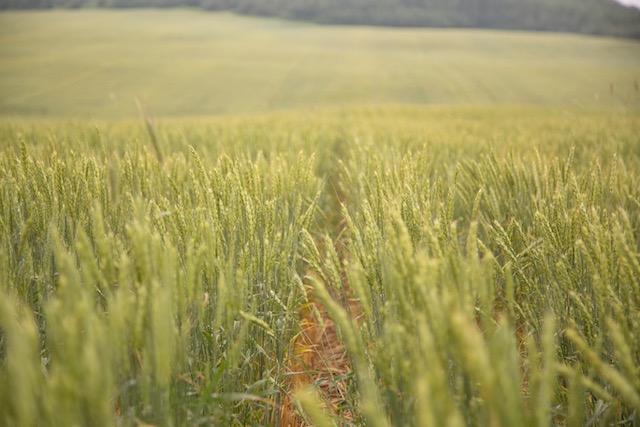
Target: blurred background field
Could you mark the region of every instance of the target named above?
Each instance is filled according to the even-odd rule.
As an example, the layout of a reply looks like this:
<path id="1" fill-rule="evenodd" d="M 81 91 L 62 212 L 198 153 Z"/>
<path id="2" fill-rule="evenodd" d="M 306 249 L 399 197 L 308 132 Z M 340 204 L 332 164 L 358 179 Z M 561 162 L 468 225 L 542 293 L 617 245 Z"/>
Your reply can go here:
<path id="1" fill-rule="evenodd" d="M 157 116 L 199 116 L 344 106 L 399 104 L 421 105 L 466 104 L 597 106 L 631 108 L 640 106 L 640 41 L 564 34 L 447 29 L 408 29 L 369 27 L 326 26 L 281 20 L 240 17 L 224 13 L 205 13 L 193 10 L 72 10 L 41 12 L 7 12 L 0 14 L 0 115 L 70 118 L 132 118 L 138 115 L 135 99 L 139 99 Z"/>

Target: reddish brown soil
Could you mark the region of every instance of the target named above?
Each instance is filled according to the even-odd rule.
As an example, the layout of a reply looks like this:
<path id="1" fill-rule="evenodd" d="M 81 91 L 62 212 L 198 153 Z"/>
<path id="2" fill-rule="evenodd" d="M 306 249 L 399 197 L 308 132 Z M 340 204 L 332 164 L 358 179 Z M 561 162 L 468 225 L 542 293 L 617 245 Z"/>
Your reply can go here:
<path id="1" fill-rule="evenodd" d="M 289 378 L 281 419 L 281 427 L 302 427 L 308 425 L 298 413 L 292 404 L 291 397 L 297 390 L 309 385 L 314 385 L 318 390 L 327 413 L 345 421 L 354 421 L 354 416 L 348 408 L 347 393 L 348 382 L 351 375 L 351 367 L 345 345 L 341 339 L 335 325 L 320 302 L 314 300 L 310 292 L 310 302 L 302 307 L 299 314 L 302 330 L 295 341 L 293 353 L 289 358 L 287 367 Z M 357 301 L 350 299 L 348 303 L 350 312 L 355 315 L 359 310 Z"/>

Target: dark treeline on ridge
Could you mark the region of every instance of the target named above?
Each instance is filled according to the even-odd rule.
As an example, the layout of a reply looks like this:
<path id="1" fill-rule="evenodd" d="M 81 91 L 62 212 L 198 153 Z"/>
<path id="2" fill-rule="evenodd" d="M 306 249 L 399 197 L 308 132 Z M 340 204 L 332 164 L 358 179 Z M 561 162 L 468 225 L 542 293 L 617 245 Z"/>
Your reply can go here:
<path id="1" fill-rule="evenodd" d="M 0 0 L 0 9 L 63 8 L 97 7 L 112 8 L 167 7 L 195 7 L 209 10 L 230 11 L 242 14 L 300 20 L 326 24 L 341 24 L 428 27 L 486 28 L 574 32 L 588 34 L 640 38 L 640 10 L 623 6 L 611 0 L 268 0 L 49 0 Z"/>

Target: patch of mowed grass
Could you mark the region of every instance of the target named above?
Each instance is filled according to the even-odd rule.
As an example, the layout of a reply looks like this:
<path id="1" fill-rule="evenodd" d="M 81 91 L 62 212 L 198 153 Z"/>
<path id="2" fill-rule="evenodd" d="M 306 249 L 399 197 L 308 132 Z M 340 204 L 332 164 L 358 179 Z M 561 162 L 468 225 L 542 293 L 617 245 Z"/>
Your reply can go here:
<path id="1" fill-rule="evenodd" d="M 159 121 L 157 131 L 161 156 L 153 149 L 142 123 L 3 122 L 0 137 L 5 143 L 0 153 L 0 423 L 8 425 L 135 425 L 142 422 L 160 425 L 279 425 L 281 393 L 288 393 L 285 361 L 299 327 L 296 310 L 305 302 L 304 286 L 312 286 L 338 326 L 354 368 L 343 409 L 366 425 L 606 425 L 637 420 L 640 312 L 640 178 L 639 121 L 635 114 L 572 110 L 396 107 L 292 113 L 205 120 Z M 342 291 L 358 297 L 363 316 L 355 320 L 339 306 Z M 302 408 L 313 421 L 329 422 L 308 394 L 300 394 Z"/>
<path id="2" fill-rule="evenodd" d="M 7 117 L 81 117 L 137 118 L 136 98 L 158 115 L 167 118 L 340 106 L 405 104 L 418 105 L 593 105 L 637 108 L 640 102 L 637 83 L 640 78 L 640 41 L 570 35 L 499 31 L 436 29 L 400 29 L 319 25 L 187 10 L 70 10 L 0 13 L 0 115 Z"/>

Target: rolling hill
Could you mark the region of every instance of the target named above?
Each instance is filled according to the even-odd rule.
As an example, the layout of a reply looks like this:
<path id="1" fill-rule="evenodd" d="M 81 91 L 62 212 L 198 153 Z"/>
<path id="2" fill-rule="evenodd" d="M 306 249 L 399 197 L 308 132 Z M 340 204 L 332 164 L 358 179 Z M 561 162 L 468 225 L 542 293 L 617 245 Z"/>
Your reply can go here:
<path id="1" fill-rule="evenodd" d="M 147 105 L 159 116 L 189 116 L 361 105 L 536 105 L 637 107 L 640 102 L 640 43 L 636 41 L 571 35 L 458 29 L 399 29 L 372 27 L 321 26 L 289 21 L 240 17 L 224 13 L 205 13 L 193 10 L 91 10 L 34 12 L 7 12 L 0 14 L 0 114 L 7 116 L 137 117 L 136 98 Z"/>

